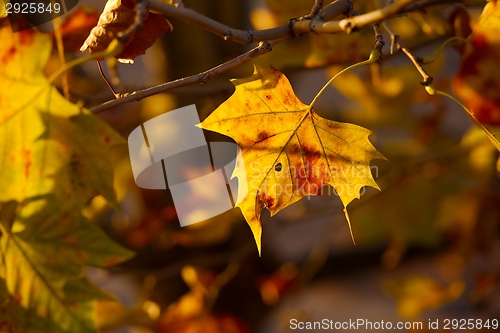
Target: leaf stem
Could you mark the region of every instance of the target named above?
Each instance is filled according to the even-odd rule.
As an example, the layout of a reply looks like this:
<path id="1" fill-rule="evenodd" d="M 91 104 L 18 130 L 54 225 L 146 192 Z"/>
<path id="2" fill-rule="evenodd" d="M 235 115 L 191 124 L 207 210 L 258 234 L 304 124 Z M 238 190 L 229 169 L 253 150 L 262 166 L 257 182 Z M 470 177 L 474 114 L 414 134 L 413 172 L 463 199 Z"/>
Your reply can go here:
<path id="1" fill-rule="evenodd" d="M 382 24 L 387 32 L 391 37 L 391 54 L 393 54 L 394 46 L 396 46 L 398 50 L 402 51 L 412 62 L 423 78 L 422 85 L 426 86 L 432 83 L 433 79 L 425 70 L 422 65 L 422 59 L 416 56 L 405 46 L 401 40 L 400 36 L 393 31 L 385 20 Z"/>
<path id="2" fill-rule="evenodd" d="M 470 110 L 459 100 L 455 97 L 445 92 L 435 89 L 434 84 L 430 84 L 425 87 L 427 92 L 431 95 L 436 95 L 434 94 L 441 95 L 447 97 L 451 99 L 461 106 L 469 115 L 473 120 L 486 134 L 489 139 L 496 148 L 500 151 L 500 142 L 490 130 L 475 117 L 474 113 Z"/>
<path id="3" fill-rule="evenodd" d="M 332 82 L 333 80 L 341 74 L 350 69 L 358 67 L 376 62 L 380 57 L 381 55 L 380 51 L 379 51 L 375 49 L 370 53 L 370 57 L 366 60 L 352 65 L 345 68 L 331 78 L 322 88 L 317 94 L 314 98 L 309 106 L 309 110 L 311 110 L 319 97 L 326 89 Z"/>
<path id="4" fill-rule="evenodd" d="M 205 83 L 211 78 L 219 74 L 251 60 L 259 56 L 270 52 L 275 45 L 284 40 L 285 39 L 280 39 L 267 42 L 262 42 L 256 47 L 236 57 L 199 74 L 189 76 L 152 87 L 130 93 L 121 94 L 120 98 L 112 100 L 96 106 L 89 109 L 92 113 L 96 114 L 117 106 L 134 101 L 138 101 L 144 98 L 164 92 L 183 86 L 193 83 Z"/>
<path id="5" fill-rule="evenodd" d="M 120 96 L 120 94 L 116 92 L 112 85 L 107 78 L 101 66 L 101 65 L 100 61 L 97 61 L 97 64 L 100 74 L 107 85 L 115 97 L 115 98 L 119 98 Z"/>
<path id="6" fill-rule="evenodd" d="M 48 82 L 51 83 L 60 75 L 72 67 L 76 66 L 93 59 L 102 58 L 113 56 L 119 54 L 123 49 L 124 45 L 118 39 L 114 39 L 105 50 L 93 53 L 87 55 L 73 60 L 67 63 L 56 71 L 48 78 Z"/>
<path id="7" fill-rule="evenodd" d="M 446 45 L 451 42 L 457 40 L 463 41 L 463 42 L 467 43 L 467 39 L 460 37 L 453 37 L 448 39 L 441 45 L 433 56 L 425 57 L 423 57 L 421 63 L 424 64 L 428 64 L 434 62 L 441 53 Z"/>

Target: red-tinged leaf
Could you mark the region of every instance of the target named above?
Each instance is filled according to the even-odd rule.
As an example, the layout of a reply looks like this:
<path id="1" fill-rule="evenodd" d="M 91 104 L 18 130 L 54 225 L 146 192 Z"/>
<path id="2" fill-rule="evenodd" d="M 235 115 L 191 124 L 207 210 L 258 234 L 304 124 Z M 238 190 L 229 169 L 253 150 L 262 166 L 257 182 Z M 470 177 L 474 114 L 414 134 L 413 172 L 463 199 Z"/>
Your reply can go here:
<path id="1" fill-rule="evenodd" d="M 146 50 L 153 45 L 158 37 L 165 32 L 171 30 L 171 26 L 165 19 L 163 16 L 153 13 L 149 13 L 143 24 L 143 28 L 137 31 L 131 43 L 126 46 L 117 58 L 126 60 L 129 59 L 134 59 L 138 56 L 145 54 Z"/>
<path id="2" fill-rule="evenodd" d="M 158 333 L 196 333 L 200 332 L 207 333 L 250 333 L 248 327 L 232 315 L 225 314 L 221 315 L 215 315 L 202 308 L 198 310 L 201 301 L 194 294 L 190 293 L 181 298 L 179 301 L 170 306 L 160 319 L 157 330 Z M 193 308 L 199 311 L 194 312 Z"/>
<path id="3" fill-rule="evenodd" d="M 61 26 L 61 32 L 65 51 L 75 53 L 79 51 L 81 46 L 85 41 L 91 30 L 98 22 L 99 17 L 98 10 L 87 6 L 83 6 L 79 8 L 69 16 Z"/>
<path id="4" fill-rule="evenodd" d="M 278 304 L 280 299 L 281 295 L 287 291 L 293 283 L 297 277 L 298 273 L 297 267 L 293 264 L 287 263 L 280 267 L 278 271 L 269 276 L 265 278 L 259 283 L 259 287 L 262 299 L 266 305 L 271 306 Z"/>
<path id="5" fill-rule="evenodd" d="M 487 3 L 479 20 L 473 27 L 474 36 L 472 40 L 470 52 L 465 56 L 460 70 L 453 82 L 453 88 L 457 95 L 464 100 L 465 104 L 474 115 L 477 120 L 485 125 L 500 126 L 500 77 L 498 74 L 499 70 L 500 48 L 500 4 L 496 1 L 492 1 Z"/>
<path id="6" fill-rule="evenodd" d="M 136 12 L 134 9 L 134 2 L 131 0 L 108 0 L 96 26 L 92 30 L 80 50 L 84 51 L 88 48 L 92 52 L 103 51 L 109 44 L 119 33 L 124 31 L 134 23 L 136 18 Z M 120 61 L 126 63 L 132 63 L 137 56 L 144 54 L 148 48 L 152 46 L 159 36 L 168 31 L 172 30 L 171 24 L 162 16 L 148 11 L 145 15 L 142 28 L 135 32 L 126 43 L 123 51 L 115 57 Z"/>
<path id="7" fill-rule="evenodd" d="M 250 332 L 245 325 L 233 316 L 224 314 L 220 315 L 215 315 L 211 312 L 210 307 L 207 303 L 210 294 L 222 287 L 221 282 L 227 279 L 227 272 L 216 275 L 213 272 L 200 270 L 190 266 L 185 266 L 181 274 L 185 282 L 191 290 L 169 306 L 159 319 L 157 328 L 157 332 L 162 333 L 196 333 L 200 332 L 207 333 L 248 333 Z"/>

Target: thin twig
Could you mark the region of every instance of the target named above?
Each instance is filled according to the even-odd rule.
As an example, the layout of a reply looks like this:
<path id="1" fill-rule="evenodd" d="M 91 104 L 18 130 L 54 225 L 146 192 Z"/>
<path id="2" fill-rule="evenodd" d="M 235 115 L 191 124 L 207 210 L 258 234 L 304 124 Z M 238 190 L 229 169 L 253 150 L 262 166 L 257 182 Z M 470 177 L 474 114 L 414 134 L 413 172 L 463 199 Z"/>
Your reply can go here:
<path id="1" fill-rule="evenodd" d="M 428 75 L 422 65 L 422 59 L 413 54 L 410 50 L 406 48 L 398 34 L 395 33 L 390 27 L 387 22 L 383 22 L 384 29 L 388 32 L 391 37 L 391 54 L 393 46 L 396 46 L 398 50 L 402 51 L 412 62 L 423 78 L 422 84 L 425 86 L 432 83 L 433 79 L 432 77 Z"/>
<path id="2" fill-rule="evenodd" d="M 214 76 L 233 68 L 259 56 L 270 52 L 274 46 L 283 40 L 283 39 L 266 42 L 262 42 L 256 47 L 239 56 L 199 74 L 194 75 L 172 81 L 128 94 L 123 94 L 120 98 L 101 104 L 90 109 L 90 111 L 96 114 L 117 106 L 134 101 L 138 101 L 144 98 L 161 93 L 193 83 L 204 83 Z"/>
<path id="3" fill-rule="evenodd" d="M 314 29 L 316 25 L 324 22 L 324 17 L 320 11 L 323 6 L 323 0 L 316 0 L 311 10 L 310 14 L 302 16 L 299 20 L 304 21 L 302 20 L 306 20 L 309 22 L 310 32 L 314 33 Z M 292 37 L 298 36 L 293 29 L 293 25 L 296 20 L 297 19 L 293 19 L 289 21 L 289 30 Z M 337 7 L 338 7 L 337 2 L 331 3 Z M 341 14 L 345 13 L 344 8 L 341 8 L 342 12 Z"/>
<path id="4" fill-rule="evenodd" d="M 209 31 L 225 39 L 242 44 L 249 44 L 253 42 L 264 41 L 276 39 L 289 36 L 289 28 L 287 24 L 276 28 L 257 31 L 241 30 L 231 28 L 217 21 L 203 15 L 189 8 L 183 7 L 177 7 L 155 0 L 146 0 L 149 9 L 160 13 L 169 17 L 181 20 Z"/>
<path id="5" fill-rule="evenodd" d="M 359 14 L 355 9 L 354 11 L 354 7 L 352 1 L 354 0 L 349 0 L 349 9 L 346 13 L 347 18 L 348 17 L 359 16 Z"/>
<path id="6" fill-rule="evenodd" d="M 107 85 L 115 97 L 115 98 L 119 98 L 120 96 L 120 94 L 116 92 L 111 84 L 105 75 L 102 69 L 100 61 L 97 61 L 97 64 L 100 74 Z"/>
<path id="7" fill-rule="evenodd" d="M 322 8 L 321 9 L 317 15 L 317 16 L 322 22 L 326 22 L 345 14 L 350 10 L 351 5 L 351 1 L 350 0 L 344 1 L 346 2 L 341 2 L 339 0 L 332 2 Z"/>
<path id="8" fill-rule="evenodd" d="M 373 27 L 375 35 L 375 44 L 374 49 L 375 49 L 382 53 L 382 50 L 385 44 L 383 37 L 383 36 L 380 32 L 380 23 L 378 22 L 374 24 L 373 23 Z"/>
<path id="9" fill-rule="evenodd" d="M 309 15 L 310 18 L 312 18 L 318 15 L 319 12 L 323 6 L 323 0 L 315 0 L 315 2 L 313 6 Z"/>
<path id="10" fill-rule="evenodd" d="M 315 33 L 332 33 L 344 31 L 348 33 L 358 30 L 363 27 L 369 25 L 382 21 L 402 12 L 406 12 L 405 7 L 416 1 L 414 0 L 403 0 L 388 6 L 372 11 L 365 14 L 354 16 L 340 20 L 326 22 L 315 28 Z M 299 31 L 306 28 L 299 21 L 294 27 L 294 29 Z"/>

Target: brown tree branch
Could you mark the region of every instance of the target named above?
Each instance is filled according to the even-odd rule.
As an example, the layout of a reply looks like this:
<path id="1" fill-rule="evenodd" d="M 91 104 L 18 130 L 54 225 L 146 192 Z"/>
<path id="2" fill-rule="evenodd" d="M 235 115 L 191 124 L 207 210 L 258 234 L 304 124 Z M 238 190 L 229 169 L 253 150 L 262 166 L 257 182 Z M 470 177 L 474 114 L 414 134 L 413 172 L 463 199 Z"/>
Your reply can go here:
<path id="1" fill-rule="evenodd" d="M 207 30 L 228 40 L 244 44 L 260 41 L 259 46 L 233 59 L 204 72 L 131 93 L 121 94 L 118 99 L 101 104 L 89 109 L 94 113 L 99 113 L 119 105 L 134 101 L 138 101 L 144 98 L 193 83 L 203 83 L 212 77 L 246 62 L 254 58 L 271 51 L 272 47 L 285 39 L 308 33 L 329 34 L 341 32 L 350 32 L 368 25 L 372 25 L 403 13 L 443 2 L 456 2 L 460 0 L 401 0 L 379 9 L 361 15 L 349 17 L 341 20 L 332 21 L 330 20 L 353 10 L 351 0 L 337 0 L 319 10 L 316 16 L 310 18 L 306 17 L 298 20 L 291 20 L 288 24 L 275 28 L 255 31 L 234 29 L 183 6 L 174 6 L 154 0 L 144 0 L 148 8 L 170 17 L 179 19 Z M 394 34 L 393 40 L 398 43 L 399 48 L 411 59 L 424 78 L 424 82 L 430 83 L 431 78 L 426 74 L 417 58 L 410 53 L 404 46 L 398 36 Z M 313 9 L 322 2 L 318 1 Z"/>
<path id="2" fill-rule="evenodd" d="M 272 29 L 254 30 L 256 31 L 235 29 L 227 26 L 221 23 L 196 12 L 191 9 L 182 7 L 176 7 L 154 0 L 147 0 L 149 9 L 156 11 L 166 16 L 178 19 L 202 28 L 211 32 L 227 40 L 243 44 L 247 44 L 255 42 L 266 41 L 283 38 L 294 37 L 291 31 L 295 34 L 311 32 L 309 25 L 313 18 L 307 18 L 291 21 L 291 28 L 289 23 Z M 342 14 L 350 9 L 350 0 L 337 0 L 329 5 L 327 9 L 329 13 L 333 12 Z M 313 17 L 317 21 L 323 22 L 321 16 L 327 16 L 325 12 L 319 10 L 317 17 Z M 298 22 L 302 22 L 302 28 L 296 31 L 295 26 Z M 340 32 L 340 30 L 333 32 Z"/>
<path id="3" fill-rule="evenodd" d="M 320 9 L 316 16 L 320 18 L 323 22 L 326 22 L 345 14 L 348 13 L 352 6 L 352 4 L 351 0 L 347 0 L 347 2 L 343 3 L 338 3 L 338 1 L 335 1 L 327 5 Z M 314 17 L 313 16 L 312 21 L 314 21 Z M 346 6 L 347 4 L 347 8 L 346 10 Z"/>
<path id="4" fill-rule="evenodd" d="M 164 92 L 193 83 L 204 83 L 214 76 L 233 68 L 259 56 L 270 52 L 274 46 L 284 39 L 282 39 L 266 42 L 262 42 L 256 47 L 239 56 L 199 74 L 190 76 L 172 81 L 152 87 L 131 93 L 121 94 L 119 99 L 109 101 L 89 109 L 92 113 L 96 114 L 117 106 L 130 102 L 138 101 L 144 98 Z"/>
<path id="5" fill-rule="evenodd" d="M 402 51 L 412 62 L 423 78 L 422 84 L 425 86 L 432 83 L 433 79 L 432 77 L 428 75 L 422 65 L 422 59 L 413 54 L 410 50 L 405 47 L 398 34 L 395 33 L 390 27 L 387 22 L 384 21 L 383 24 L 384 27 L 391 37 L 391 54 L 393 51 L 393 47 L 396 46 L 398 50 Z"/>
<path id="6" fill-rule="evenodd" d="M 378 50 L 381 54 L 382 52 L 382 50 L 385 45 L 385 43 L 382 35 L 380 32 L 380 23 L 378 22 L 374 24 L 373 23 L 373 27 L 375 35 L 375 42 L 374 49 Z"/>
<path id="7" fill-rule="evenodd" d="M 227 40 L 230 40 L 242 44 L 249 44 L 253 42 L 272 40 L 277 38 L 288 37 L 289 33 L 289 28 L 287 25 L 276 28 L 257 31 L 253 31 L 236 29 L 231 28 L 217 21 L 203 15 L 189 8 L 183 7 L 177 7 L 161 2 L 154 0 L 147 0 L 149 9 L 160 13 L 166 16 L 184 21 L 190 24 L 197 26 L 213 33 Z"/>
<path id="8" fill-rule="evenodd" d="M 373 24 L 390 18 L 397 14 L 399 14 L 407 11 L 405 7 L 417 1 L 415 0 L 402 0 L 400 1 L 385 7 L 360 15 L 347 18 L 341 20 L 331 21 L 321 23 L 314 25 L 314 32 L 319 34 L 343 32 L 344 31 L 348 33 L 355 31 L 365 26 Z M 309 24 L 304 21 L 298 21 L 294 26 L 294 31 L 301 33 L 310 32 Z"/>
<path id="9" fill-rule="evenodd" d="M 330 4 L 319 11 L 315 17 L 310 17 L 306 16 L 299 20 L 292 20 L 290 24 L 280 26 L 272 29 L 256 30 L 246 30 L 234 29 L 185 7 L 177 7 L 155 0 L 147 0 L 148 8 L 170 17 L 175 18 L 200 27 L 209 31 L 225 39 L 244 44 L 255 42 L 272 40 L 282 38 L 290 37 L 311 32 L 323 34 L 327 33 L 350 32 L 371 24 L 387 19 L 393 16 L 407 11 L 406 7 L 419 2 L 416 0 L 402 0 L 380 9 L 361 15 L 334 21 L 323 21 L 326 19 L 332 19 L 338 15 L 332 16 L 331 13 L 339 14 L 343 14 L 349 11 L 352 7 L 351 0 L 338 0 Z M 440 2 L 440 0 L 434 0 L 430 1 L 426 1 L 426 5 L 434 4 Z M 419 6 L 411 6 L 413 11 Z M 291 29 L 294 34 L 290 34 Z"/>
<path id="10" fill-rule="evenodd" d="M 149 9 L 156 11 L 164 15 L 181 20 L 202 28 L 228 40 L 243 44 L 247 44 L 255 42 L 266 41 L 282 38 L 291 37 L 307 33 L 330 34 L 334 33 L 355 31 L 365 26 L 380 22 L 398 15 L 430 6 L 445 3 L 460 3 L 460 0 L 401 0 L 390 4 L 382 8 L 363 14 L 334 21 L 330 21 L 340 15 L 352 12 L 352 0 L 336 0 L 319 10 L 316 16 L 307 15 L 298 20 L 292 18 L 289 24 L 270 29 L 258 30 L 246 30 L 234 29 L 185 7 L 177 7 L 155 0 L 146 0 Z M 319 2 L 314 4 L 314 10 Z"/>
<path id="11" fill-rule="evenodd" d="M 313 6 L 309 15 L 310 18 L 317 16 L 319 12 L 323 6 L 323 0 L 315 0 L 315 4 Z"/>

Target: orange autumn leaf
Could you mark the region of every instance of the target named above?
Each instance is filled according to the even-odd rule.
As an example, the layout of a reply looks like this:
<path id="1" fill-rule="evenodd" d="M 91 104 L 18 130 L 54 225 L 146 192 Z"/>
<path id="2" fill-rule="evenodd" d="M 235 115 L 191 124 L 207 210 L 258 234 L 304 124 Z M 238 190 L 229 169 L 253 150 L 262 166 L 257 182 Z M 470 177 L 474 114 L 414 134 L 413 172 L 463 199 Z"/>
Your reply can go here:
<path id="1" fill-rule="evenodd" d="M 65 51 L 74 53 L 78 52 L 82 44 L 94 26 L 97 24 L 99 17 L 97 9 L 86 6 L 82 6 L 72 13 L 64 22 L 61 27 L 61 34 Z M 55 38 L 55 34 L 53 33 L 53 38 Z"/>
<path id="2" fill-rule="evenodd" d="M 156 331 L 159 333 L 251 333 L 246 325 L 232 315 L 226 314 L 213 314 L 204 306 L 202 297 L 190 292 L 183 296 L 176 302 L 170 305 L 160 319 Z"/>
<path id="3" fill-rule="evenodd" d="M 298 270 L 295 264 L 285 263 L 278 270 L 272 274 L 262 279 L 259 284 L 259 288 L 262 300 L 265 304 L 269 306 L 273 306 L 278 304 L 282 295 L 289 290 L 292 285 L 297 281 L 298 274 Z"/>
<path id="4" fill-rule="evenodd" d="M 465 104 L 474 115 L 475 118 L 484 125 L 500 126 L 500 98 L 498 92 L 500 89 L 500 78 L 498 74 L 498 59 L 500 59 L 500 4 L 496 1 L 491 1 L 487 3 L 481 16 L 477 23 L 473 27 L 473 34 L 471 49 L 464 59 L 460 70 L 453 82 L 453 88 L 457 95 L 464 100 Z"/>
<path id="5" fill-rule="evenodd" d="M 82 52 L 89 48 L 91 52 L 97 52 L 106 49 L 110 43 L 119 33 L 124 31 L 131 26 L 135 22 L 136 12 L 134 8 L 135 2 L 131 0 L 108 0 L 96 26 L 92 30 L 83 45 L 80 49 Z M 145 53 L 148 48 L 152 46 L 159 36 L 168 31 L 172 30 L 172 25 L 162 16 L 148 11 L 144 17 L 142 27 L 136 31 L 126 43 L 122 52 L 115 56 L 120 62 L 127 63 L 133 63 L 136 57 Z"/>
<path id="6" fill-rule="evenodd" d="M 181 297 L 175 302 L 169 305 L 159 319 L 156 332 L 161 333 L 251 333 L 246 325 L 235 317 L 229 314 L 216 314 L 212 312 L 209 299 L 215 295 L 225 282 L 221 283 L 231 275 L 228 271 L 216 274 L 189 266 L 184 266 L 181 272 L 181 275 L 184 281 L 189 287 L 190 291 Z"/>
<path id="7" fill-rule="evenodd" d="M 384 158 L 372 145 L 367 138 L 372 132 L 357 125 L 336 122 L 320 117 L 311 107 L 303 103 L 296 97 L 288 80 L 282 73 L 273 68 L 269 70 L 256 66 L 253 75 L 245 79 L 232 80 L 236 88 L 235 93 L 202 122 L 201 127 L 233 138 L 241 149 L 233 175 L 239 179 L 238 199 L 236 206 L 240 208 L 254 235 L 255 240 L 260 254 L 262 229 L 260 218 L 262 209 L 267 208 L 272 216 L 305 196 L 320 195 L 324 185 L 328 184 L 334 187 L 345 208 L 352 200 L 360 197 L 359 192 L 363 186 L 369 186 L 379 189 L 371 174 L 369 162 L 376 158 Z"/>

